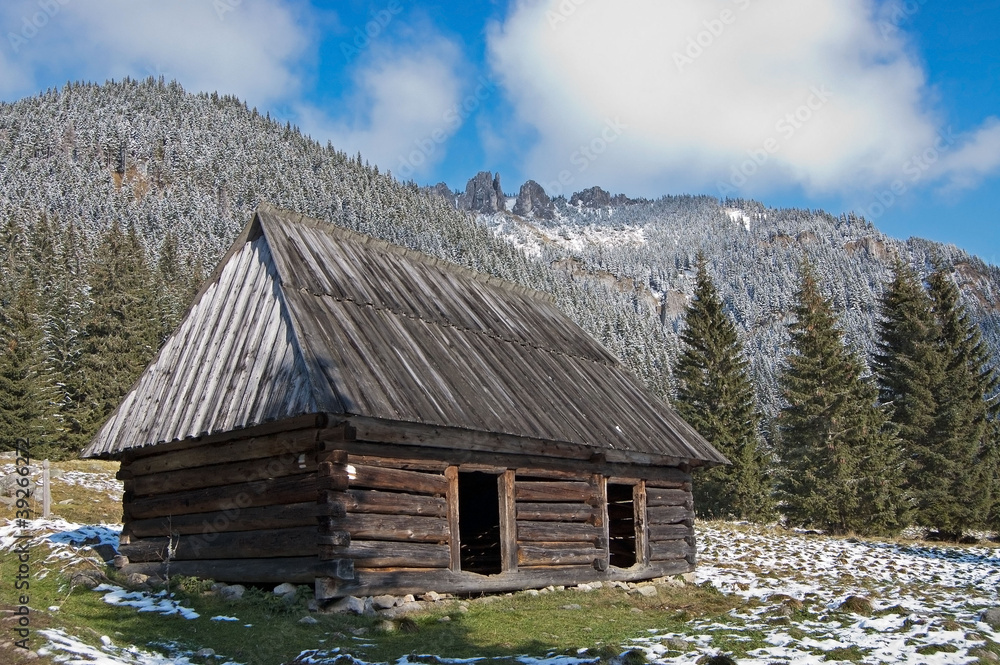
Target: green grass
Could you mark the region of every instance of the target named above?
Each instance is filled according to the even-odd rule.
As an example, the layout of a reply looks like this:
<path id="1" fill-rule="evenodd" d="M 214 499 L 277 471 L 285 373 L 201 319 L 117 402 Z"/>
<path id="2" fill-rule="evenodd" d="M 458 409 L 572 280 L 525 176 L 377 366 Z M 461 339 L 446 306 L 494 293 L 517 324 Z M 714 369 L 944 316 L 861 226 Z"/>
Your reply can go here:
<path id="1" fill-rule="evenodd" d="M 487 602 L 450 600 L 434 604 L 429 610 L 412 617 L 403 630 L 383 632 L 378 629 L 383 618 L 306 612 L 307 593 L 292 607 L 266 590 L 249 588 L 242 601 L 227 602 L 208 591 L 209 582 L 175 578 L 170 587 L 176 598 L 202 615 L 194 620 L 138 612 L 135 608 L 110 605 L 103 601 L 104 593 L 69 587 L 71 569 L 31 582 L 32 628 L 63 627 L 70 634 L 95 644 L 105 634 L 117 645 L 174 645 L 177 650 L 194 651 L 207 646 L 223 656 L 250 665 L 270 665 L 289 661 L 306 649 L 343 647 L 366 661 L 392 661 L 406 654 L 430 653 L 444 657 L 510 657 L 522 654 L 575 653 L 578 648 L 600 649 L 610 647 L 617 655 L 633 639 L 654 628 L 684 633 L 688 619 L 720 617 L 741 603 L 740 598 L 723 595 L 711 587 L 688 586 L 661 590 L 660 596 L 648 598 L 612 588 L 589 592 L 565 591 L 539 595 L 517 594 Z M 11 579 L 17 563 L 9 552 L 0 554 L 0 579 Z M 15 604 L 11 587 L 6 585 L 0 588 L 0 601 L 6 609 Z M 211 621 L 216 615 L 239 616 L 240 622 Z M 313 626 L 298 623 L 306 614 L 318 620 Z M 33 647 L 41 646 L 43 639 L 36 635 Z M 743 651 L 745 646 L 735 642 L 732 649 Z M 561 609 L 573 603 L 582 609 Z M 58 605 L 58 612 L 43 609 Z"/>

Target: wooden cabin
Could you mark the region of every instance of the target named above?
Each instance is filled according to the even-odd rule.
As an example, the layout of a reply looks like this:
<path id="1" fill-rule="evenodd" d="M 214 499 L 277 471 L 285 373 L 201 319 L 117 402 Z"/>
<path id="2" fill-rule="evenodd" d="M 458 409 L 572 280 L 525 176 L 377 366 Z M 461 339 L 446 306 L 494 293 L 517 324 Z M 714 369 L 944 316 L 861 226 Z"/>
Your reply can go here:
<path id="1" fill-rule="evenodd" d="M 608 580 L 633 581 L 692 571 L 695 564 L 691 470 L 727 460 L 623 368 L 619 361 L 561 312 L 550 296 L 294 213 L 262 205 L 201 290 L 183 321 L 82 455 L 120 460 L 125 489 L 121 554 L 127 557 L 124 573 L 191 576 L 243 583 L 315 583 L 318 598 L 427 591 L 473 593 Z"/>

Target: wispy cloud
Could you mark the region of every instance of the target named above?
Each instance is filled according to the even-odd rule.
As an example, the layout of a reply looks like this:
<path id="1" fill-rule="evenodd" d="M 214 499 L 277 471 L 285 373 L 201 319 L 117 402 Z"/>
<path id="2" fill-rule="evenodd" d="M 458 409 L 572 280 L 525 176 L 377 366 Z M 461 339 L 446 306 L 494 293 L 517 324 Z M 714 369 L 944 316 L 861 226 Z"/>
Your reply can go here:
<path id="1" fill-rule="evenodd" d="M 460 118 L 451 117 L 462 92 L 462 81 L 455 65 L 462 60 L 458 47 L 452 42 L 442 37 L 426 33 L 419 46 L 387 42 L 360 57 L 354 71 L 354 92 L 338 102 L 338 108 L 320 108 L 303 104 L 297 108 L 302 128 L 316 139 L 332 141 L 334 145 L 351 153 L 359 150 L 366 159 L 404 178 L 425 174 L 445 156 L 447 139 L 460 125 Z"/>
<path id="2" fill-rule="evenodd" d="M 536 0 L 517 3 L 503 23 L 492 26 L 489 39 L 490 60 L 521 121 L 539 136 L 527 158 L 526 173 L 544 184 L 569 171 L 576 185 L 596 184 L 639 193 L 660 193 L 668 188 L 753 194 L 796 184 L 809 194 L 845 193 L 893 180 L 910 157 L 934 143 L 943 122 L 929 109 L 926 78 L 902 31 L 879 28 L 886 20 L 868 0 L 703 0 L 627 0 L 575 3 Z M 988 124 L 965 149 L 956 150 L 933 174 L 940 179 L 954 178 L 955 185 L 997 168 L 989 150 L 996 138 L 996 127 Z M 597 159 L 572 165 L 572 156 L 592 141 L 609 119 L 617 119 L 629 128 Z"/>
<path id="3" fill-rule="evenodd" d="M 307 7 L 276 0 L 174 0 L 167 2 L 132 0 L 104 0 L 95 3 L 82 0 L 13 0 L 0 6 L 0 27 L 5 38 L 0 59 L 3 74 L 0 91 L 7 98 L 35 93 L 40 81 L 65 72 L 67 79 L 88 78 L 102 83 L 106 78 L 138 77 L 161 74 L 178 79 L 189 89 L 236 94 L 254 104 L 266 104 L 284 100 L 300 91 L 301 81 L 299 66 L 315 42 L 309 26 Z"/>

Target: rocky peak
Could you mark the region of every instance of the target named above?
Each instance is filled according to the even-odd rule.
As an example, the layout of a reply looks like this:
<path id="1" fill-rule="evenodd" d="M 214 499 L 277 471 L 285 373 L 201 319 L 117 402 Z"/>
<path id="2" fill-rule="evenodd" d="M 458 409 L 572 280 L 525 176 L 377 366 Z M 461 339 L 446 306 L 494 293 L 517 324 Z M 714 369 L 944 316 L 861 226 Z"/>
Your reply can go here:
<path id="1" fill-rule="evenodd" d="M 490 171 L 482 171 L 468 181 L 465 192 L 458 199 L 458 209 L 487 213 L 493 213 L 504 211 L 506 200 L 501 187 L 499 172 L 494 176 Z"/>
<path id="2" fill-rule="evenodd" d="M 536 218 L 549 220 L 554 219 L 555 213 L 554 205 L 542 187 L 533 180 L 528 180 L 521 187 L 513 209 L 514 214 L 522 216 L 532 215 Z"/>
<path id="3" fill-rule="evenodd" d="M 595 186 L 573 194 L 570 200 L 570 205 L 581 205 L 585 207 L 594 209 L 607 207 L 611 205 L 612 199 L 609 193 L 598 186 Z"/>

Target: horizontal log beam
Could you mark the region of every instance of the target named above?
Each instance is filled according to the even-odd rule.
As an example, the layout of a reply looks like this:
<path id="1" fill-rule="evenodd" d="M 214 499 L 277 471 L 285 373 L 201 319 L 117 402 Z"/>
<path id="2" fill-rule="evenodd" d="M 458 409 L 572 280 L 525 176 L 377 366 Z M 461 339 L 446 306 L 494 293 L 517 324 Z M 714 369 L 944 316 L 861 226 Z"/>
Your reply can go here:
<path id="1" fill-rule="evenodd" d="M 581 503 L 546 503 L 519 502 L 515 503 L 517 520 L 538 521 L 581 522 L 593 521 L 594 516 L 594 510 L 591 506 Z"/>
<path id="2" fill-rule="evenodd" d="M 226 560 L 172 561 L 169 566 L 169 576 L 180 575 L 233 583 L 272 584 L 286 582 L 297 584 L 313 584 L 317 578 L 353 580 L 354 576 L 353 560 L 332 560 L 322 561 L 314 557 L 277 558 Z M 120 571 L 127 575 L 134 572 L 164 578 L 168 572 L 166 565 L 161 562 L 129 563 Z"/>
<path id="3" fill-rule="evenodd" d="M 682 506 L 689 505 L 692 501 L 692 494 L 682 489 L 647 488 L 647 506 Z"/>
<path id="4" fill-rule="evenodd" d="M 233 441 L 212 446 L 201 446 L 184 450 L 141 457 L 121 466 L 123 471 L 133 477 L 170 472 L 185 469 L 195 469 L 211 465 L 271 457 L 296 456 L 307 453 L 311 456 L 316 452 L 317 429 L 307 429 Z"/>
<path id="5" fill-rule="evenodd" d="M 315 502 L 303 502 L 294 504 L 245 508 L 235 507 L 231 510 L 138 520 L 133 520 L 127 523 L 126 528 L 132 535 L 142 538 L 146 537 L 165 536 L 172 534 L 208 534 L 217 532 L 244 531 L 285 528 L 299 526 L 308 526 L 316 523 L 317 509 Z M 341 510 L 339 516 L 346 514 Z"/>
<path id="6" fill-rule="evenodd" d="M 354 471 L 350 473 L 350 487 L 361 487 L 384 490 L 401 491 L 444 496 L 447 491 L 447 481 L 442 474 L 428 473 L 381 467 L 362 465 L 352 465 Z"/>
<path id="7" fill-rule="evenodd" d="M 694 531 L 693 527 L 683 523 L 676 524 L 651 524 L 648 528 L 649 538 L 653 540 L 673 540 L 694 537 Z"/>
<path id="8" fill-rule="evenodd" d="M 349 532 L 353 540 L 376 540 L 410 542 L 447 543 L 449 538 L 448 520 L 443 517 L 432 517 L 405 515 L 388 515 L 349 513 L 343 518 L 321 518 L 321 529 L 335 529 Z"/>
<path id="9" fill-rule="evenodd" d="M 559 481 L 515 481 L 515 499 L 519 502 L 586 502 L 594 497 L 595 489 L 589 482 Z"/>
<path id="10" fill-rule="evenodd" d="M 186 469 L 135 476 L 132 487 L 136 497 L 164 494 L 175 492 L 237 484 L 314 472 L 317 467 L 314 450 L 307 453 L 289 454 Z"/>
<path id="11" fill-rule="evenodd" d="M 349 595 L 364 596 L 388 593 L 394 594 L 419 593 L 434 590 L 442 593 L 465 594 L 492 593 L 559 585 L 570 586 L 585 582 L 602 581 L 638 581 L 689 572 L 694 568 L 686 561 L 682 559 L 654 563 L 647 566 L 636 566 L 625 569 L 613 567 L 600 571 L 589 565 L 530 568 L 488 576 L 462 571 L 427 569 L 405 569 L 385 570 L 356 567 L 354 581 L 342 581 L 318 578 L 316 582 L 316 597 L 322 600 Z"/>
<path id="12" fill-rule="evenodd" d="M 563 544 L 553 545 L 530 545 L 520 544 L 517 549 L 518 566 L 551 566 L 574 565 L 593 565 L 595 561 L 607 558 L 604 551 L 593 547 L 567 546 Z"/>
<path id="13" fill-rule="evenodd" d="M 348 513 L 363 513 L 430 516 L 435 517 L 447 517 L 447 503 L 445 497 L 438 497 L 372 490 L 361 490 L 354 489 L 343 492 L 334 492 L 322 493 L 320 503 L 336 503 L 343 506 Z"/>
<path id="14" fill-rule="evenodd" d="M 126 521 L 158 517 L 231 510 L 258 506 L 288 504 L 317 500 L 317 480 L 315 474 L 303 474 L 295 476 L 217 487 L 125 500 Z"/>
<path id="15" fill-rule="evenodd" d="M 657 524 L 667 524 L 680 523 L 685 521 L 694 519 L 694 513 L 692 509 L 684 506 L 647 506 L 647 518 L 650 525 Z"/>
<path id="16" fill-rule="evenodd" d="M 650 559 L 655 561 L 660 560 L 685 559 L 693 563 L 696 552 L 695 547 L 691 545 L 684 540 L 672 540 L 668 541 L 652 541 L 650 544 Z"/>
<path id="17" fill-rule="evenodd" d="M 352 540 L 348 547 L 329 548 L 325 546 L 320 546 L 320 558 L 333 554 L 338 558 L 353 559 L 358 567 L 378 568 L 406 566 L 416 568 L 447 568 L 450 560 L 449 547 L 446 545 L 423 543 L 373 541 Z"/>
<path id="18" fill-rule="evenodd" d="M 524 542 L 586 542 L 597 543 L 598 539 L 602 537 L 603 529 L 589 524 L 581 523 L 562 523 L 525 521 L 517 520 L 517 535 L 519 543 Z"/>
<path id="19" fill-rule="evenodd" d="M 173 560 L 220 559 L 258 558 L 264 555 L 279 557 L 314 555 L 318 552 L 317 537 L 318 529 L 315 525 L 310 527 L 298 527 L 268 530 L 184 535 L 169 537 L 134 539 L 129 545 L 119 545 L 119 553 L 136 562 L 165 561 L 168 557 L 168 547 L 174 546 Z"/>

